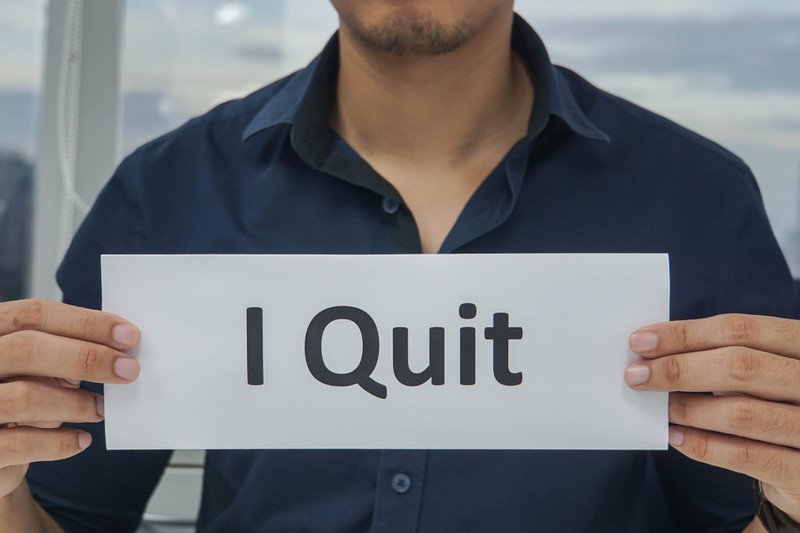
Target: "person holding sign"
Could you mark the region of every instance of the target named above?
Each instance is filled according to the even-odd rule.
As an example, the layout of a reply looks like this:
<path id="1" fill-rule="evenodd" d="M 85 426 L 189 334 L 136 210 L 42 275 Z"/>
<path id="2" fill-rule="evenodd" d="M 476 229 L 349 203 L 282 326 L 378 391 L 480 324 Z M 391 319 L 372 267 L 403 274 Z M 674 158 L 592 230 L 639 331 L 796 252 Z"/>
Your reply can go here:
<path id="1" fill-rule="evenodd" d="M 665 452 L 563 451 L 209 451 L 199 531 L 737 531 L 765 531 L 755 514 L 750 476 L 760 481 L 764 522 L 776 532 L 776 520 L 800 529 L 800 412 L 800 323 L 766 316 L 787 314 L 793 294 L 790 275 L 772 234 L 752 174 L 742 162 L 718 146 L 654 114 L 600 91 L 569 70 L 553 66 L 537 33 L 513 12 L 513 0 L 332 0 L 340 16 L 340 30 L 308 68 L 216 110 L 141 148 L 121 164 L 76 236 L 58 273 L 66 304 L 26 301 L 0 304 L 0 530 L 17 531 L 133 531 L 168 458 L 168 452 L 105 452 L 99 383 L 128 383 L 139 375 L 137 362 L 125 353 L 139 342 L 140 332 L 123 318 L 92 310 L 101 307 L 99 257 L 102 253 L 511 253 L 562 252 L 669 253 L 672 268 L 671 323 L 645 327 L 631 336 L 631 347 L 646 359 L 629 367 L 624 379 L 637 390 L 671 390 L 672 450 Z"/>

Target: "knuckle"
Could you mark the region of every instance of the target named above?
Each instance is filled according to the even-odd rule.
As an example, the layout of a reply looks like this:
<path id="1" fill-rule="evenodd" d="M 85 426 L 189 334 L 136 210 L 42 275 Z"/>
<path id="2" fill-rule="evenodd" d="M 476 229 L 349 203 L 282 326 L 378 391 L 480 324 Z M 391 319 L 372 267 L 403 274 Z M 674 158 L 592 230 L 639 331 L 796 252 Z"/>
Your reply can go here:
<path id="1" fill-rule="evenodd" d="M 691 410 L 690 403 L 684 395 L 677 394 L 679 395 L 671 395 L 669 402 L 669 417 L 672 422 L 679 423 L 683 423 L 691 419 Z"/>
<path id="2" fill-rule="evenodd" d="M 29 331 L 18 331 L 4 337 L 3 358 L 6 364 L 13 369 L 26 369 L 30 367 L 34 359 L 37 345 L 36 333 Z"/>
<path id="3" fill-rule="evenodd" d="M 55 443 L 56 447 L 55 452 L 61 456 L 65 456 L 72 455 L 77 449 L 75 436 L 71 432 L 63 431 L 58 431 L 58 436 Z"/>
<path id="4" fill-rule="evenodd" d="M 85 374 L 94 374 L 98 368 L 101 358 L 100 350 L 95 346 L 89 346 L 83 349 L 79 357 L 79 370 Z"/>
<path id="5" fill-rule="evenodd" d="M 46 317 L 46 306 L 44 301 L 40 299 L 25 300 L 21 308 L 11 320 L 15 330 L 24 330 L 31 329 L 38 330 L 43 328 Z"/>
<path id="6" fill-rule="evenodd" d="M 732 463 L 739 468 L 745 468 L 751 465 L 754 459 L 754 453 L 750 446 L 744 444 L 740 445 L 736 445 L 732 450 Z"/>
<path id="7" fill-rule="evenodd" d="M 96 331 L 97 327 L 95 314 L 85 309 L 73 309 L 63 317 L 69 321 L 69 328 L 78 339 L 92 339 L 97 336 Z"/>
<path id="8" fill-rule="evenodd" d="M 33 444 L 29 433 L 24 431 L 12 431 L 5 440 L 5 453 L 13 457 L 17 457 L 24 454 L 29 453 L 33 446 Z"/>
<path id="9" fill-rule="evenodd" d="M 725 358 L 725 369 L 727 374 L 733 379 L 739 382 L 750 382 L 757 378 L 761 373 L 763 365 L 762 358 L 757 354 L 749 350 L 742 350 L 740 349 L 733 352 L 730 356 Z"/>
<path id="10" fill-rule="evenodd" d="M 754 342 L 758 338 L 759 328 L 758 323 L 745 315 L 737 314 L 732 314 L 725 317 L 724 329 L 726 334 L 725 336 L 735 345 L 748 345 Z"/>
<path id="11" fill-rule="evenodd" d="M 741 429 L 748 429 L 752 428 L 763 421 L 762 417 L 763 413 L 759 413 L 752 403 L 741 399 L 733 400 L 733 404 L 730 410 L 728 422 L 732 428 Z"/>
<path id="12" fill-rule="evenodd" d="M 696 453 L 699 460 L 703 461 L 708 457 L 710 450 L 710 439 L 709 435 L 705 434 L 700 434 L 697 438 L 697 442 L 695 446 Z"/>
<path id="13" fill-rule="evenodd" d="M 691 337 L 688 324 L 684 322 L 674 322 L 674 328 L 675 342 L 679 350 L 686 349 L 690 344 Z"/>
<path id="14" fill-rule="evenodd" d="M 30 396 L 18 382 L 10 382 L 12 383 L 3 384 L 0 389 L 0 416 L 2 416 L 4 422 L 12 422 L 20 420 L 28 411 L 30 407 Z"/>
<path id="15" fill-rule="evenodd" d="M 669 357 L 663 360 L 663 376 L 668 385 L 677 385 L 681 383 L 684 377 L 685 373 L 684 363 L 680 357 Z"/>
<path id="16" fill-rule="evenodd" d="M 92 319 L 90 315 L 81 313 L 76 320 L 78 321 L 78 329 L 81 333 L 81 338 L 86 339 L 90 339 L 93 331 Z"/>

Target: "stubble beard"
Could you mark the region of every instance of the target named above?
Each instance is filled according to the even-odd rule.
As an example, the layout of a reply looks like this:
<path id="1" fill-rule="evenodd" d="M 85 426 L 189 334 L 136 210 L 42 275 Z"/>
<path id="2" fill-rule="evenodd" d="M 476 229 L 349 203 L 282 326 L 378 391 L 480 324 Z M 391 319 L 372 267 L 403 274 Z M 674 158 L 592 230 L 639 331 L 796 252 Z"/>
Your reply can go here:
<path id="1" fill-rule="evenodd" d="M 398 57 L 411 55 L 426 56 L 441 55 L 454 51 L 472 38 L 476 32 L 468 23 L 464 22 L 456 26 L 447 26 L 424 16 L 418 16 L 414 18 L 399 18 L 388 21 L 376 27 L 366 27 L 356 22 L 349 27 L 357 39 L 374 51 L 385 53 Z"/>

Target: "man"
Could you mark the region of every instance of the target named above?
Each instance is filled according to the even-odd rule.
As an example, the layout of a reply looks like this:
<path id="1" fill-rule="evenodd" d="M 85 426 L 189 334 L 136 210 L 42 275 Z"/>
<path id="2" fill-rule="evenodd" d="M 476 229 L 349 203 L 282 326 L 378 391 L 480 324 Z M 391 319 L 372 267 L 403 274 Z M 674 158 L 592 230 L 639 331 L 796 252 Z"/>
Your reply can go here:
<path id="1" fill-rule="evenodd" d="M 513 14 L 513 0 L 333 0 L 340 17 L 340 32 L 309 68 L 237 102 L 229 103 L 140 149 L 120 166 L 79 232 L 58 274 L 67 302 L 82 307 L 99 307 L 99 253 L 320 253 L 669 252 L 672 272 L 672 318 L 688 319 L 734 312 L 764 315 L 785 313 L 792 297 L 791 279 L 768 225 L 752 176 L 740 161 L 717 146 L 639 108 L 597 90 L 571 72 L 553 67 L 535 33 Z M 758 477 L 773 508 L 800 520 L 799 435 L 800 324 L 786 320 L 746 315 L 723 316 L 649 326 L 631 335 L 631 347 L 647 359 L 628 368 L 624 379 L 637 390 L 710 391 L 739 395 L 672 395 L 670 452 L 448 451 L 211 451 L 207 456 L 200 531 L 699 531 L 763 530 L 754 518 L 750 480 L 727 469 Z M 57 422 L 95 422 L 103 419 L 102 398 L 74 387 L 79 381 L 125 383 L 137 378 L 139 365 L 123 352 L 139 343 L 139 331 L 119 316 L 46 302 L 16 302 L 0 306 L 0 373 L 12 382 L 0 385 L 5 428 L 0 430 L 0 516 L 10 531 L 96 531 L 133 530 L 169 454 L 104 452 L 101 424 L 56 429 Z M 28 476 L 37 504 L 23 479 L 29 462 L 71 458 L 31 467 Z"/>

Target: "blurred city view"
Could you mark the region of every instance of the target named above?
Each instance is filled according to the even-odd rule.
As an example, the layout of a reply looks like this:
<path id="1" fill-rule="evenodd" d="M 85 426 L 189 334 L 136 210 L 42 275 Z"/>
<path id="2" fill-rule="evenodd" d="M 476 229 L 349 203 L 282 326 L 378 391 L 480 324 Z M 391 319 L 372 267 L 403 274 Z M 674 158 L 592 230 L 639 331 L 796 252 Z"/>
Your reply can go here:
<path id="1" fill-rule="evenodd" d="M 37 104 L 43 63 L 45 4 L 44 0 L 0 0 L 0 301 L 24 297 L 30 261 L 33 182 L 36 138 Z"/>
<path id="2" fill-rule="evenodd" d="M 0 151 L 0 301 L 23 298 L 29 261 L 29 250 L 31 235 L 31 208 L 33 177 L 33 164 L 18 153 L 11 152 L 7 153 Z"/>
<path id="3" fill-rule="evenodd" d="M 599 86 L 664 115 L 722 144 L 745 160 L 757 176 L 774 230 L 796 275 L 800 275 L 800 3 L 795 0 L 653 0 L 646 2 L 635 0 L 570 0 L 517 0 L 517 10 L 541 33 L 555 62 L 568 66 Z M 123 154 L 220 102 L 246 94 L 306 64 L 322 47 L 337 25 L 336 15 L 327 0 L 127 0 L 123 77 Z M 31 179 L 34 173 L 37 107 L 43 58 L 44 0 L 0 0 L 0 300 L 21 295 L 29 247 Z"/>

